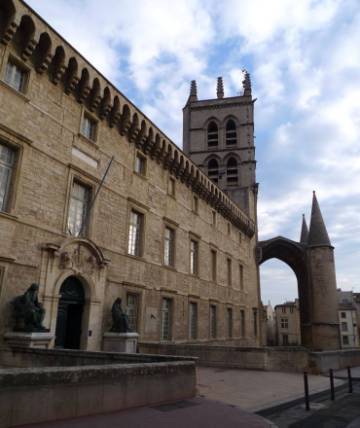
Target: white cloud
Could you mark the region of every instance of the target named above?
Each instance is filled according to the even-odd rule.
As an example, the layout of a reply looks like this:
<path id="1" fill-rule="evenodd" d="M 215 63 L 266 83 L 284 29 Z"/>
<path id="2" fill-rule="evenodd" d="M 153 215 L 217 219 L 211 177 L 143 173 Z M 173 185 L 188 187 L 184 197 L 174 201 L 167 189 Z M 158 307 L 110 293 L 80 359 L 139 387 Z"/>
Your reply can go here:
<path id="1" fill-rule="evenodd" d="M 181 142 L 182 118 L 181 110 L 187 98 L 190 79 L 197 78 L 199 97 L 206 98 L 214 96 L 216 75 L 224 75 L 226 94 L 233 95 L 241 89 L 242 78 L 241 69 L 246 65 L 252 73 L 254 93 L 258 99 L 256 106 L 255 129 L 257 136 L 258 177 L 260 181 L 259 216 L 261 237 L 269 237 L 280 234 L 296 239 L 299 232 L 302 211 L 309 213 L 312 189 L 316 188 L 329 231 L 342 248 L 337 254 L 338 276 L 347 284 L 360 276 L 359 268 L 347 262 L 345 249 L 358 245 L 356 234 L 350 232 L 358 211 L 353 201 L 360 202 L 360 112 L 359 108 L 360 90 L 360 8 L 357 0 L 271 0 L 225 0 L 221 3 L 211 0 L 184 0 L 173 2 L 166 0 L 106 0 L 100 8 L 97 0 L 29 0 L 30 4 L 109 78 L 115 80 L 121 89 L 129 87 L 130 95 L 158 126 L 170 135 L 177 143 Z"/>

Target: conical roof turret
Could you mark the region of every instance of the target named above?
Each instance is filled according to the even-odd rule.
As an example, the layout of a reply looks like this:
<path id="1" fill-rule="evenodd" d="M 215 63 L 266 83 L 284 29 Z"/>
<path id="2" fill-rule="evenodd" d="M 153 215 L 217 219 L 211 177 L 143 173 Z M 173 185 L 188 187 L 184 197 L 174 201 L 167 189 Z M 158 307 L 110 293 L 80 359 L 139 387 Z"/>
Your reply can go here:
<path id="1" fill-rule="evenodd" d="M 316 196 L 315 192 L 314 190 L 313 196 L 311 216 L 310 227 L 308 238 L 308 246 L 331 246 L 331 244 L 325 225 L 320 209 Z"/>
<path id="2" fill-rule="evenodd" d="M 309 243 L 308 242 L 309 235 L 309 231 L 307 225 L 305 217 L 305 214 L 303 214 L 302 217 L 302 225 L 300 237 L 300 243 L 305 244 Z"/>

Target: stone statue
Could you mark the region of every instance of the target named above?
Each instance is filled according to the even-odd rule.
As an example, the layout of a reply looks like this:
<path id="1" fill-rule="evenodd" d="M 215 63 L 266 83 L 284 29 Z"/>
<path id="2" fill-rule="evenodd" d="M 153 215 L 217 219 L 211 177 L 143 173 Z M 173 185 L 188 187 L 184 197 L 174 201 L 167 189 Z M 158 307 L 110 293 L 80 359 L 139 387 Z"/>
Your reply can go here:
<path id="1" fill-rule="evenodd" d="M 42 326 L 43 318 L 44 320 L 45 311 L 42 305 L 38 300 L 38 291 L 39 287 L 38 284 L 33 283 L 24 294 L 13 299 L 11 303 L 15 320 L 15 326 L 14 331 L 27 332 L 48 332 L 49 330 Z"/>
<path id="2" fill-rule="evenodd" d="M 110 331 L 113 332 L 122 333 L 131 332 L 131 330 L 129 326 L 129 320 L 127 314 L 122 310 L 121 303 L 122 302 L 120 298 L 117 298 L 114 302 L 112 308 L 111 313 L 112 311 L 112 323 L 113 321 L 112 327 Z"/>

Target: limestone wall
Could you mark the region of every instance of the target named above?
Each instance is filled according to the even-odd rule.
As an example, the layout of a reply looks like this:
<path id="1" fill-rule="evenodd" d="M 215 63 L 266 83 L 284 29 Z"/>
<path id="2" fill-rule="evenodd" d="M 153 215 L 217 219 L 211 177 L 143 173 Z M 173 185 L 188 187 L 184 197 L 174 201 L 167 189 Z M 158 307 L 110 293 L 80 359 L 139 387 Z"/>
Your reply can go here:
<path id="1" fill-rule="evenodd" d="M 105 364 L 64 367 L 52 367 L 9 369 L 0 369 L 0 426 L 4 428 L 12 426 L 71 418 L 88 415 L 117 411 L 133 407 L 176 401 L 193 397 L 196 392 L 195 364 L 191 361 L 146 362 L 130 364 L 122 363 L 121 358 L 119 363 L 114 362 Z"/>
<path id="2" fill-rule="evenodd" d="M 12 327 L 9 302 L 16 296 L 24 292 L 32 282 L 40 283 L 40 298 L 47 310 L 45 324 L 55 332 L 60 283 L 70 274 L 80 276 L 86 286 L 86 302 L 81 343 L 83 349 L 100 350 L 102 345 L 102 333 L 110 327 L 110 307 L 117 296 L 125 299 L 128 292 L 139 296 L 138 331 L 142 340 L 160 341 L 161 298 L 173 298 L 172 341 L 180 342 L 188 341 L 188 301 L 198 302 L 198 341 L 209 341 L 209 301 L 218 306 L 217 340 L 227 340 L 226 308 L 233 308 L 233 338 L 240 338 L 240 308 L 246 311 L 246 344 L 259 345 L 259 333 L 255 336 L 251 318 L 252 309 L 259 306 L 258 283 L 254 254 L 255 242 L 255 225 L 227 196 L 218 189 L 133 105 L 101 76 L 36 15 L 27 10 L 35 24 L 34 41 L 45 29 L 53 41 L 51 54 L 42 56 L 42 69 L 35 51 L 29 56 L 16 42 L 25 5 L 15 0 L 15 14 L 0 49 L 0 142 L 16 150 L 17 163 L 13 174 L 9 206 L 5 212 L 0 212 L 0 337 Z M 114 160 L 91 213 L 86 239 L 93 244 L 91 251 L 101 250 L 104 260 L 78 265 L 73 261 L 65 266 L 59 254 L 67 245 L 71 247 L 67 230 L 69 196 L 73 180 L 79 180 L 96 191 L 112 156 Z M 127 254 L 130 209 L 135 209 L 145 214 L 145 224 L 142 257 L 134 257 Z M 3 82 L 8 58 L 13 58 L 28 71 L 28 81 L 24 93 L 16 91 Z M 171 224 L 176 232 L 176 251 L 174 268 L 165 267 L 163 263 L 164 224 Z M 196 276 L 189 273 L 190 258 L 189 254 L 190 236 L 195 236 L 199 243 L 199 271 Z M 81 135 L 81 125 L 85 112 L 97 122 L 97 141 L 91 141 Z M 56 57 L 55 47 L 62 45 L 67 61 L 73 55 L 79 66 L 75 73 L 65 61 L 62 67 L 50 60 Z M 139 149 L 146 158 L 146 172 L 144 176 L 134 173 L 135 157 Z M 211 280 L 210 247 L 217 250 L 217 280 Z M 88 93 L 79 83 L 85 66 L 92 77 Z M 102 92 L 95 96 L 95 78 L 111 93 L 110 101 Z M 232 282 L 228 285 L 226 269 L 226 258 L 232 260 Z M 168 195 L 169 177 L 175 178 L 175 196 Z M 240 287 L 239 264 L 244 266 L 244 287 Z M 198 214 L 192 209 L 195 194 L 199 200 Z M 217 212 L 216 226 L 212 225 L 213 211 Z M 116 96 L 122 108 L 117 111 Z M 90 252 L 87 261 L 96 256 Z"/>

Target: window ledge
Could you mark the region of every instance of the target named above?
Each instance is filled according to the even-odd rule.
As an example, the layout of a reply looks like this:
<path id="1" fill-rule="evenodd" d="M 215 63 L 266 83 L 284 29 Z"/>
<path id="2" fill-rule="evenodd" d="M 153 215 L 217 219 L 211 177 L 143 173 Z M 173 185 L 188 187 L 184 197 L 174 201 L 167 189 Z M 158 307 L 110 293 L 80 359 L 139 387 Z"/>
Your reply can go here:
<path id="1" fill-rule="evenodd" d="M 79 131 L 78 136 L 78 138 L 83 141 L 90 145 L 94 148 L 98 150 L 99 150 L 99 148 L 96 140 L 92 140 L 88 138 L 81 133 Z"/>
<path id="2" fill-rule="evenodd" d="M 30 102 L 30 98 L 25 95 L 25 93 L 23 93 L 17 90 L 5 82 L 6 81 L 0 80 L 0 85 L 9 90 L 13 93 L 17 95 L 19 97 L 25 102 L 28 103 Z"/>
<path id="3" fill-rule="evenodd" d="M 168 265 L 164 264 L 162 266 L 167 269 L 174 272 L 177 272 L 177 269 L 173 266 Z"/>
<path id="4" fill-rule="evenodd" d="M 17 220 L 18 218 L 18 216 L 14 215 L 4 211 L 0 211 L 0 217 L 1 217 L 12 220 Z"/>
<path id="5" fill-rule="evenodd" d="M 141 179 L 145 180 L 146 182 L 148 179 L 148 177 L 146 175 L 139 173 L 135 171 L 134 170 L 134 175 L 140 178 Z"/>
<path id="6" fill-rule="evenodd" d="M 126 256 L 133 259 L 141 261 L 144 261 L 145 263 L 145 258 L 143 256 L 139 256 L 133 255 L 127 253 Z"/>

